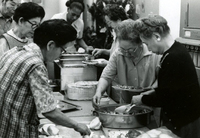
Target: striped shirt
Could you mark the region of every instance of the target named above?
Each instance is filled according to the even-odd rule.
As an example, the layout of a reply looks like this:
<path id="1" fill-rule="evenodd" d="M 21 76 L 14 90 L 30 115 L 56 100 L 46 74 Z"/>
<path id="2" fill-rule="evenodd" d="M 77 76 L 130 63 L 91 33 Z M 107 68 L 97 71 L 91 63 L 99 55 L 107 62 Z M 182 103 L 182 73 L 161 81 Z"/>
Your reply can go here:
<path id="1" fill-rule="evenodd" d="M 48 83 L 48 79 L 47 72 L 46 68 L 41 57 L 41 53 L 37 50 L 32 50 L 33 47 L 38 47 L 34 44 L 29 44 L 29 46 L 25 46 L 20 48 L 16 47 L 8 51 L 1 57 L 0 62 L 0 107 L 0 138 L 38 138 L 38 127 L 39 123 L 37 113 L 43 113 L 51 111 L 56 108 L 56 102 L 53 97 L 51 93 L 52 91 Z"/>

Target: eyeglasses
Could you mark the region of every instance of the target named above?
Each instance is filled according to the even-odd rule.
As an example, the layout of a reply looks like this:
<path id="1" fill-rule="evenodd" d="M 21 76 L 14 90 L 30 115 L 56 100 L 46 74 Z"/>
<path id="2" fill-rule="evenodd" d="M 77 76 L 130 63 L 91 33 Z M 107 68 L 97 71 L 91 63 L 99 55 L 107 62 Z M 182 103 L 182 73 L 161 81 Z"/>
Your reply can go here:
<path id="1" fill-rule="evenodd" d="M 33 30 L 39 27 L 40 25 L 41 24 L 37 24 L 30 22 L 28 19 L 27 22 L 31 24 L 31 27 Z"/>
<path id="2" fill-rule="evenodd" d="M 67 53 L 66 49 L 65 48 L 61 46 L 62 52 L 63 53 Z"/>
<path id="3" fill-rule="evenodd" d="M 138 47 L 137 47 L 133 49 L 134 48 L 124 49 L 120 47 L 120 51 L 124 53 L 135 53 L 137 51 Z"/>

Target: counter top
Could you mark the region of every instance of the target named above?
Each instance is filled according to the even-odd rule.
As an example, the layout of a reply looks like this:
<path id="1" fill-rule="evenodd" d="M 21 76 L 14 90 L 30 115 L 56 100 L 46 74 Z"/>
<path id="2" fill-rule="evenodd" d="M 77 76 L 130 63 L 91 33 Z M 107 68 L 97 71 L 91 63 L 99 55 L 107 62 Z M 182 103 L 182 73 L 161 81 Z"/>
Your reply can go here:
<path id="1" fill-rule="evenodd" d="M 92 106 L 92 102 L 91 100 L 85 101 L 75 101 L 64 98 L 65 97 L 61 94 L 56 92 L 56 94 L 54 91 L 55 98 L 58 100 L 64 100 L 75 105 L 81 106 L 80 107 L 79 109 L 63 113 L 68 117 L 69 117 L 74 120 L 81 123 L 88 124 L 97 116 L 94 116 L 93 113 L 94 108 Z M 71 137 L 82 138 L 82 137 L 78 132 L 74 131 L 74 129 L 67 128 L 65 127 L 59 126 L 60 134 L 67 135 L 71 134 Z M 155 120 L 152 115 L 152 118 L 151 123 L 143 130 L 148 130 L 150 129 L 157 128 L 157 126 Z M 44 117 L 40 119 L 40 122 L 41 124 L 46 123 L 53 123 Z M 96 136 L 97 135 L 100 136 L 100 135 L 104 135 L 104 132 L 101 130 L 98 131 L 91 131 L 94 132 Z M 115 102 L 111 100 L 110 99 L 109 104 L 115 104 Z M 67 134 L 64 133 L 68 132 L 67 133 Z"/>

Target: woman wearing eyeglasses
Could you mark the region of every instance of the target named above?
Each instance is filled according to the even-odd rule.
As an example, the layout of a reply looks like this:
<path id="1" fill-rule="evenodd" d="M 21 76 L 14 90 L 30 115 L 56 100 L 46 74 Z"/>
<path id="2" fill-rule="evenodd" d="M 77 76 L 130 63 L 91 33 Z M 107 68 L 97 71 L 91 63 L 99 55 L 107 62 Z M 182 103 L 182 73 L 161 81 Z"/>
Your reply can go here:
<path id="1" fill-rule="evenodd" d="M 145 88 L 148 87 L 155 87 L 156 85 L 156 68 L 158 65 L 160 60 L 160 56 L 157 55 L 152 53 L 153 52 L 148 51 L 147 47 L 143 44 L 139 36 L 139 32 L 135 31 L 134 29 L 135 25 L 135 21 L 129 19 L 121 22 L 115 29 L 118 40 L 119 45 L 119 49 L 114 52 L 110 58 L 110 59 L 107 65 L 104 69 L 98 84 L 95 96 L 93 98 L 93 104 L 94 106 L 98 106 L 102 95 L 106 90 L 106 89 L 110 84 L 113 79 L 117 76 L 118 77 L 118 81 L 120 85 L 133 86 L 136 88 L 141 87 Z M 133 95 L 133 93 L 131 92 L 125 91 L 127 92 L 122 92 L 120 102 L 123 103 L 130 103 Z"/>
<path id="2" fill-rule="evenodd" d="M 34 31 L 40 24 L 45 15 L 45 11 L 44 10 L 40 5 L 30 2 L 26 3 L 24 3 L 19 6 L 15 11 L 14 16 L 13 14 L 13 19 L 15 23 L 13 28 L 2 35 L 0 39 L 0 56 L 5 52 L 12 48 L 16 46 L 22 46 L 30 42 L 31 42 L 34 32 Z"/>

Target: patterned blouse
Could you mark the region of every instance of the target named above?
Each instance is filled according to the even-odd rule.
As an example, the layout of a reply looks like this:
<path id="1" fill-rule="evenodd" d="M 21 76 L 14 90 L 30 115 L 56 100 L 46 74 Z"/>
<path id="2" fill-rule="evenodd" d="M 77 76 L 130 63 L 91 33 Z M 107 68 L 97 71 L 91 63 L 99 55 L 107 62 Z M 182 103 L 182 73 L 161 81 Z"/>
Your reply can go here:
<path id="1" fill-rule="evenodd" d="M 37 113 L 43 113 L 51 111 L 56 108 L 56 101 L 51 93 L 52 93 L 52 89 L 50 87 L 48 83 L 48 79 L 47 70 L 44 64 L 42 59 L 41 52 L 38 47 L 38 46 L 33 43 L 23 47 L 15 47 L 4 54 L 0 60 L 0 100 L 0 133 L 0 137 L 5 138 L 38 138 L 38 127 L 39 123 Z"/>

